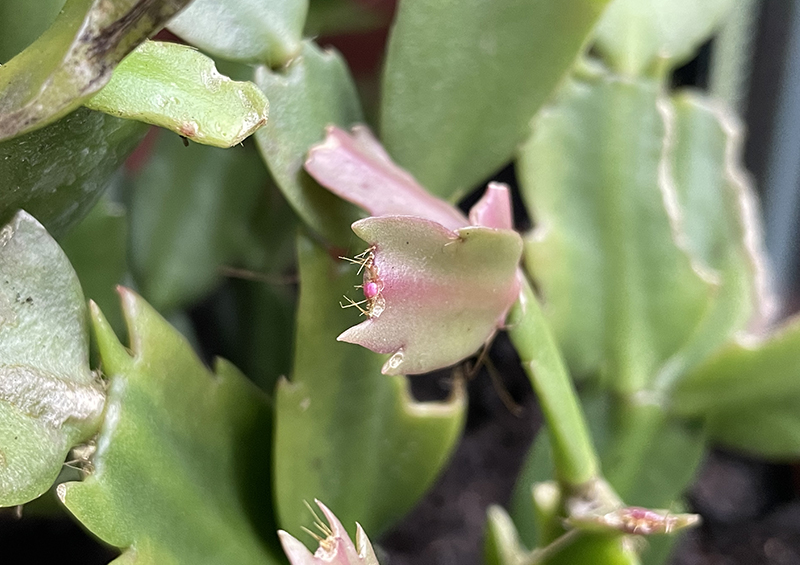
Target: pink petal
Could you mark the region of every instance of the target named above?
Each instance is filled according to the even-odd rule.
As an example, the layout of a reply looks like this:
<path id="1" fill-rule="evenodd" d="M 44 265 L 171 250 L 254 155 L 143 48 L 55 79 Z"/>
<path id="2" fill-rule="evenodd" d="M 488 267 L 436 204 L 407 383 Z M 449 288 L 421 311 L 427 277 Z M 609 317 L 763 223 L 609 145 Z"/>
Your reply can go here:
<path id="1" fill-rule="evenodd" d="M 470 224 L 500 229 L 513 229 L 513 218 L 510 193 L 508 186 L 502 183 L 491 182 L 487 187 L 482 197 L 471 209 L 469 215 Z"/>
<path id="2" fill-rule="evenodd" d="M 373 216 L 396 215 L 416 216 L 437 222 L 451 230 L 468 225 L 468 220 L 458 209 L 426 192 L 410 174 L 395 164 L 380 144 L 364 126 L 355 126 L 350 133 L 333 126 L 328 126 L 326 140 L 311 149 L 305 164 L 306 171 L 322 185 L 340 197 L 360 207 Z"/>
<path id="3" fill-rule="evenodd" d="M 283 549 L 292 565 L 316 565 L 316 560 L 313 554 L 307 549 L 305 545 L 285 531 L 279 529 L 278 534 Z"/>
<path id="4" fill-rule="evenodd" d="M 473 354 L 503 323 L 508 310 L 516 298 L 519 288 L 516 271 L 522 249 L 522 240 L 516 232 L 476 226 L 463 228 L 455 232 L 429 220 L 407 216 L 368 217 L 353 224 L 354 233 L 373 247 L 374 264 L 382 287 L 381 295 L 385 306 L 381 313 L 342 333 L 338 340 L 361 345 L 376 352 L 393 354 L 382 369 L 385 374 L 417 374 L 449 366 Z"/>

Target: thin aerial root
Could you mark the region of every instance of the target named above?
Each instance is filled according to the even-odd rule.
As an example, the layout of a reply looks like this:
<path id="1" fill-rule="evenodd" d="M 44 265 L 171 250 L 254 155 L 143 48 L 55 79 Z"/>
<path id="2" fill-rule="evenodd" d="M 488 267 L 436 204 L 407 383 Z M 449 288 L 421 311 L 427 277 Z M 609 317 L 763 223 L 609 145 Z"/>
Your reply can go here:
<path id="1" fill-rule="evenodd" d="M 489 358 L 486 358 L 484 362 L 498 396 L 505 406 L 513 416 L 518 417 L 522 416 L 523 408 L 513 398 L 502 380 L 499 372 Z"/>

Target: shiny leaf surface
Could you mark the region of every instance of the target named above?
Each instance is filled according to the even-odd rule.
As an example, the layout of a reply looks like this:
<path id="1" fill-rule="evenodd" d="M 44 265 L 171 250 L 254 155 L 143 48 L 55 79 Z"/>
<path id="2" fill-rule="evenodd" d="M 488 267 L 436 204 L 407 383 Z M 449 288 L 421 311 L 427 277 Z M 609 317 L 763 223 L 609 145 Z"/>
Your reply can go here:
<path id="1" fill-rule="evenodd" d="M 54 236 L 59 237 L 80 221 L 96 203 L 114 173 L 143 137 L 147 129 L 143 124 L 119 119 L 97 112 L 79 109 L 60 120 L 41 129 L 0 144 L 0 221 L 8 221 L 17 209 L 25 209 L 35 216 Z"/>
<path id="2" fill-rule="evenodd" d="M 30 46 L 0 68 L 0 140 L 4 140 L 47 125 L 75 109 L 107 83 L 115 66 L 140 43 L 157 30 L 190 0 L 121 0 L 114 2 L 103 0 L 69 0 L 52 26 Z"/>
<path id="3" fill-rule="evenodd" d="M 86 106 L 118 117 L 137 120 L 167 128 L 192 141 L 219 147 L 230 147 L 240 143 L 268 121 L 269 101 L 253 83 L 233 81 L 217 71 L 213 61 L 193 48 L 173 43 L 146 41 L 119 64 L 109 82 L 101 91 L 86 102 Z"/>

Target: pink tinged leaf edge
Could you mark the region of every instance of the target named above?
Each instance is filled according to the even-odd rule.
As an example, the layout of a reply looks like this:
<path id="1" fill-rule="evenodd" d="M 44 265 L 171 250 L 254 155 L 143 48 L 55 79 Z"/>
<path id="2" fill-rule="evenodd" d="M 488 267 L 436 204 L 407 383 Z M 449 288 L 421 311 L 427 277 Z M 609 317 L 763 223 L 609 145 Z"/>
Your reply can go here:
<path id="1" fill-rule="evenodd" d="M 392 354 L 381 370 L 385 374 L 418 374 L 450 366 L 471 355 L 487 342 L 502 325 L 519 292 L 519 282 L 516 271 L 522 249 L 521 237 L 514 231 L 483 227 L 465 227 L 455 232 L 435 222 L 411 216 L 385 216 L 367 218 L 354 223 L 352 230 L 373 249 L 375 271 L 382 287 L 381 299 L 385 307 L 380 313 L 340 334 L 337 340 L 360 345 L 378 353 Z M 462 264 L 452 258 L 463 257 L 477 237 L 486 239 L 488 235 L 500 254 L 492 257 L 493 265 L 487 270 L 485 260 L 472 271 L 469 264 Z"/>
<path id="2" fill-rule="evenodd" d="M 510 190 L 508 186 L 504 183 L 490 182 L 480 200 L 470 209 L 469 216 L 470 225 L 490 227 L 492 228 L 509 230 L 513 229 L 513 217 Z"/>
<path id="3" fill-rule="evenodd" d="M 433 196 L 417 183 L 413 176 L 395 164 L 366 126 L 354 126 L 350 133 L 335 126 L 327 126 L 325 139 L 310 149 L 305 165 L 306 171 L 319 183 L 341 198 L 354 204 L 374 216 L 397 215 L 410 215 L 434 221 L 450 229 L 455 229 L 468 225 L 469 221 L 458 209 L 448 203 Z"/>

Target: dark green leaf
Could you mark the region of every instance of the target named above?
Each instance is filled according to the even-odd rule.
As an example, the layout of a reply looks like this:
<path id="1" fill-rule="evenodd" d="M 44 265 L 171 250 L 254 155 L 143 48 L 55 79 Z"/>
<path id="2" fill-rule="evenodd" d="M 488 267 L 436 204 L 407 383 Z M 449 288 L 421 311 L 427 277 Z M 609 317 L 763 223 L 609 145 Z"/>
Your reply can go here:
<path id="1" fill-rule="evenodd" d="M 693 0 L 614 0 L 597 27 L 597 46 L 616 70 L 629 75 L 640 75 L 654 65 L 674 67 L 694 54 L 697 48 L 706 41 L 735 4 L 735 0 L 704 0 L 700 2 Z"/>
<path id="2" fill-rule="evenodd" d="M 271 412 L 264 396 L 231 364 L 218 360 L 214 375 L 202 364 L 183 337 L 132 291 L 122 290 L 122 300 L 131 338 L 131 351 L 121 345 L 99 310 L 94 306 L 92 314 L 104 370 L 110 379 L 106 417 L 97 440 L 92 474 L 82 482 L 63 483 L 57 488 L 60 499 L 85 526 L 106 542 L 125 550 L 117 563 L 194 565 L 227 563 L 262 565 L 280 562 L 271 514 L 269 443 L 271 432 Z"/>
<path id="3" fill-rule="evenodd" d="M 253 83 L 233 81 L 217 72 L 214 61 L 192 48 L 174 43 L 146 41 L 120 63 L 106 86 L 85 104 L 91 109 L 102 111 L 121 118 L 134 119 L 166 128 L 196 142 L 219 147 L 230 147 L 240 143 L 268 121 L 269 105 L 263 93 Z"/>
<path id="4" fill-rule="evenodd" d="M 375 536 L 407 512 L 430 485 L 448 458 L 460 434 L 464 416 L 465 400 L 461 387 L 456 385 L 452 398 L 444 403 L 418 403 L 410 399 L 406 377 L 380 375 L 382 357 L 360 347 L 337 342 L 335 336 L 358 319 L 354 311 L 340 309 L 336 302 L 358 279 L 350 265 L 335 262 L 318 246 L 303 237 L 299 244 L 301 286 L 293 380 L 279 382 L 276 405 L 275 470 L 276 503 L 281 527 L 296 535 L 301 533 L 300 526 L 312 526 L 312 517 L 302 502 L 316 498 L 326 501 L 345 525 L 357 521 Z"/>
<path id="5" fill-rule="evenodd" d="M 438 196 L 452 199 L 468 190 L 511 159 L 516 147 L 526 136 L 528 122 L 572 65 L 608 0 L 457 0 L 401 0 L 389 43 L 383 79 L 383 95 L 381 111 L 381 137 L 387 149 L 397 163 L 411 172 L 423 186 Z"/>
<path id="6" fill-rule="evenodd" d="M 23 208 L 36 216 L 54 236 L 60 236 L 84 217 L 100 197 L 112 175 L 136 146 L 147 130 L 144 125 L 84 109 L 79 109 L 53 124 L 15 139 L 0 143 L 0 222 L 8 221 L 17 209 Z"/>
<path id="7" fill-rule="evenodd" d="M 381 27 L 389 23 L 391 19 L 391 10 L 383 8 L 377 3 L 372 4 L 353 0 L 310 0 L 305 26 L 305 34 L 309 36 L 326 35 L 367 31 Z"/>
<path id="8" fill-rule="evenodd" d="M 71 447 L 94 434 L 99 426 L 105 398 L 102 388 L 89 367 L 89 345 L 84 298 L 76 275 L 63 252 L 41 225 L 27 213 L 21 211 L 0 232 L 0 506 L 10 506 L 24 503 L 37 497 L 47 490 L 56 478 Z"/>
<path id="9" fill-rule="evenodd" d="M 195 0 L 188 8 L 170 22 L 169 29 L 186 41 L 216 56 L 230 60 L 263 64 L 278 68 L 300 53 L 303 27 L 308 7 L 308 0 Z"/>
<path id="10" fill-rule="evenodd" d="M 259 194 L 266 186 L 266 171 L 254 152 L 243 146 L 224 150 L 192 144 L 185 148 L 177 136 L 161 134 L 146 168 L 134 180 L 129 211 L 131 264 L 134 276 L 144 296 L 160 311 L 192 303 L 209 291 L 219 279 L 221 266 L 236 259 L 241 249 L 248 240 L 249 223 Z"/>
<path id="11" fill-rule="evenodd" d="M 119 307 L 119 301 L 115 290 L 117 285 L 122 283 L 127 270 L 127 222 L 124 209 L 119 205 L 103 199 L 94 207 L 86 218 L 66 237 L 61 241 L 61 245 L 77 274 L 86 297 L 96 302 L 106 314 L 113 328 L 119 332 L 124 331 L 124 325 Z"/>
<path id="12" fill-rule="evenodd" d="M 270 122 L 255 135 L 262 154 L 275 180 L 286 198 L 301 218 L 315 231 L 333 243 L 346 247 L 348 242 L 357 240 L 350 230 L 350 224 L 360 216 L 357 210 L 320 186 L 302 169 L 309 148 L 324 138 L 326 125 L 335 124 L 345 127 L 362 120 L 357 95 L 345 63 L 339 54 L 333 51 L 324 51 L 311 42 L 306 42 L 301 55 L 277 72 L 261 66 L 256 72 L 255 81 L 273 103 Z"/>
<path id="13" fill-rule="evenodd" d="M 69 0 L 51 28 L 25 50 L 0 68 L 0 140 L 4 140 L 47 125 L 77 108 L 109 80 L 113 69 L 123 58 L 186 4 L 190 0 L 119 0 L 112 2 L 105 0 Z"/>
<path id="14" fill-rule="evenodd" d="M 63 5 L 65 0 L 38 0 L 34 2 L 27 0 L 4 0 L 0 5 L 0 64 L 4 63 L 26 48 L 52 24 Z"/>
<path id="15" fill-rule="evenodd" d="M 664 203 L 674 199 L 674 189 L 662 173 L 666 126 L 657 105 L 660 92 L 659 82 L 647 80 L 623 80 L 597 68 L 586 68 L 567 82 L 554 103 L 534 120 L 532 137 L 521 150 L 518 167 L 524 197 L 537 226 L 526 250 L 527 266 L 542 290 L 545 306 L 568 363 L 577 376 L 601 371 L 612 386 L 624 391 L 638 390 L 654 377 L 655 369 L 686 341 L 706 308 L 711 288 L 681 246 L 677 214 Z"/>

